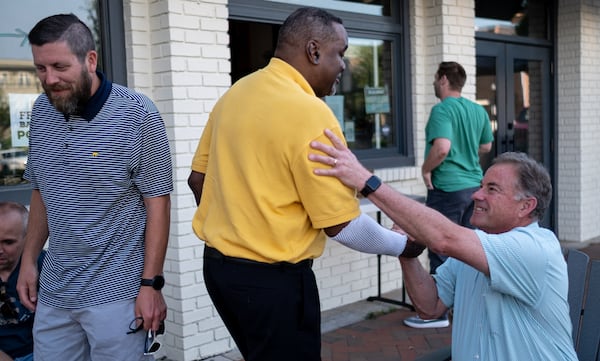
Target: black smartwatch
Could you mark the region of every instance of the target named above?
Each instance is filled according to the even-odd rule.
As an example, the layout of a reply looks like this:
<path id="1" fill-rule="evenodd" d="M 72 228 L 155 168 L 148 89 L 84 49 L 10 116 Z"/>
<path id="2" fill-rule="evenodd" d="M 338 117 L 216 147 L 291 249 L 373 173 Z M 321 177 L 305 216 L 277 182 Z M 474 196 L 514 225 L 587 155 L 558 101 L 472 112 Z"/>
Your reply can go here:
<path id="1" fill-rule="evenodd" d="M 381 185 L 382 183 L 380 179 L 377 176 L 373 175 L 366 181 L 364 188 L 359 192 L 365 197 L 377 190 Z"/>
<path id="2" fill-rule="evenodd" d="M 154 289 L 156 290 L 160 290 L 164 287 L 165 281 L 163 276 L 161 275 L 157 275 L 151 279 L 146 279 L 142 278 L 141 281 L 141 286 L 150 286 Z"/>

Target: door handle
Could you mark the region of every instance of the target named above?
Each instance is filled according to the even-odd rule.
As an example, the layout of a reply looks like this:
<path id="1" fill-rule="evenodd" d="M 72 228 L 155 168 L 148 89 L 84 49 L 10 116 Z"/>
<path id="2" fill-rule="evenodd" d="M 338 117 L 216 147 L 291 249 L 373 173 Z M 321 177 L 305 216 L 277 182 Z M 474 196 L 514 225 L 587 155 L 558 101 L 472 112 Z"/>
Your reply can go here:
<path id="1" fill-rule="evenodd" d="M 504 136 L 503 135 L 501 142 L 500 141 L 501 144 L 505 150 L 506 151 L 513 151 L 514 149 L 514 139 L 512 135 L 513 134 L 508 134 Z"/>

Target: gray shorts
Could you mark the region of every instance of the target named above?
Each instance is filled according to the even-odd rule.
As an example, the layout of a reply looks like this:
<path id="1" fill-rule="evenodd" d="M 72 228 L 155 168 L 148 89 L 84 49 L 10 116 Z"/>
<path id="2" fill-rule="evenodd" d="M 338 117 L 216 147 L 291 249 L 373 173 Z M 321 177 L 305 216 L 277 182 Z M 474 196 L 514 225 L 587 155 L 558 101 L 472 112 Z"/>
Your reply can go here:
<path id="1" fill-rule="evenodd" d="M 79 309 L 61 309 L 47 306 L 37 303 L 33 332 L 34 340 L 34 361 L 86 361 L 90 360 L 99 361 L 143 361 L 154 360 L 154 356 L 143 356 L 146 332 L 142 330 L 135 333 L 127 334 L 131 321 L 135 318 L 134 311 L 135 299 Z"/>

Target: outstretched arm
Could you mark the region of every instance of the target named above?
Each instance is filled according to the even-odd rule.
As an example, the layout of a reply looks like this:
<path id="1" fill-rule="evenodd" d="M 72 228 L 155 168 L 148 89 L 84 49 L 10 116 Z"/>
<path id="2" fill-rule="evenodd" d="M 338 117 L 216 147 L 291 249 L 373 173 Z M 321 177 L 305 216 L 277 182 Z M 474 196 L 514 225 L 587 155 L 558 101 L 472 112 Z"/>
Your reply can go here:
<path id="1" fill-rule="evenodd" d="M 387 184 L 384 184 L 374 192 L 369 195 L 369 199 L 396 223 L 409 234 L 425 244 L 435 252 L 456 258 L 489 275 L 489 270 L 486 258 L 480 240 L 473 230 L 457 225 L 438 212 L 397 192 Z M 325 134 L 332 142 L 333 146 L 317 142 L 311 142 L 312 148 L 323 152 L 327 155 L 315 154 L 309 154 L 309 160 L 329 165 L 325 168 L 317 168 L 313 171 L 318 175 L 338 177 L 346 186 L 356 189 L 362 189 L 368 178 L 372 175 L 357 159 L 338 137 L 329 130 L 325 130 Z M 330 166 L 335 164 L 335 168 Z"/>

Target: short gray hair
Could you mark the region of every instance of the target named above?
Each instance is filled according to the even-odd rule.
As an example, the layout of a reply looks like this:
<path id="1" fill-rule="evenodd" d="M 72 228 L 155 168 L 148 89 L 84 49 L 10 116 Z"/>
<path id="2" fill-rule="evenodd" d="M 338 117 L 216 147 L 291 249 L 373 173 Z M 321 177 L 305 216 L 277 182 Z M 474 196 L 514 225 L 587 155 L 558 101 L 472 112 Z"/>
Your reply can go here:
<path id="1" fill-rule="evenodd" d="M 40 46 L 50 43 L 65 41 L 73 53 L 82 64 L 89 51 L 95 50 L 95 43 L 91 31 L 78 17 L 73 14 L 59 14 L 47 17 L 39 21 L 28 34 L 28 40 L 31 45 Z"/>
<path id="2" fill-rule="evenodd" d="M 538 220 L 542 220 L 546 210 L 549 206 L 552 199 L 552 187 L 550 175 L 544 166 L 526 154 L 521 152 L 507 152 L 501 154 L 494 159 L 491 165 L 506 164 L 511 164 L 516 169 L 517 176 L 515 188 L 526 197 L 534 197 L 537 201 L 537 205 L 530 216 Z"/>

